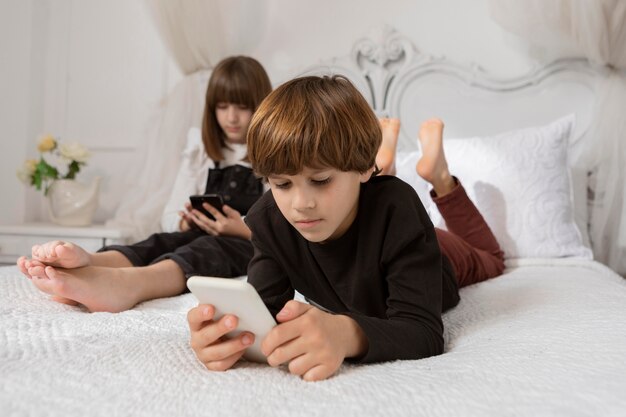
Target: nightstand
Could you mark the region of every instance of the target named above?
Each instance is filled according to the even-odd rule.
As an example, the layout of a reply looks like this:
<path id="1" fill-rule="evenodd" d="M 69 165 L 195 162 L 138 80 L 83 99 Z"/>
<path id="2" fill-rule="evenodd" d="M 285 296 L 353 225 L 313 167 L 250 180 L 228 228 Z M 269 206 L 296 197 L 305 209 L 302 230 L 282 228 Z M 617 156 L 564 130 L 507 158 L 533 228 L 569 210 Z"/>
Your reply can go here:
<path id="1" fill-rule="evenodd" d="M 52 240 L 59 240 L 70 241 L 89 251 L 96 251 L 103 246 L 114 244 L 128 244 L 129 234 L 123 230 L 96 224 L 85 227 L 72 227 L 60 226 L 49 223 L 25 223 L 18 225 L 0 225 L 0 263 L 7 264 L 14 264 L 21 255 L 31 256 L 31 247 L 35 244 L 40 244 Z"/>

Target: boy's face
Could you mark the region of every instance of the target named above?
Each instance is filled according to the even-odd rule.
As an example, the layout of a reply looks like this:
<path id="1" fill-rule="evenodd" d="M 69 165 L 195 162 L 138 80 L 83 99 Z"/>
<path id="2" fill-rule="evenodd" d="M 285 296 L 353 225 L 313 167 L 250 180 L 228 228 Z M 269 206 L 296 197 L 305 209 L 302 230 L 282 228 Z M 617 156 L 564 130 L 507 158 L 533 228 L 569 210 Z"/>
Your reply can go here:
<path id="1" fill-rule="evenodd" d="M 307 240 L 313 242 L 323 242 L 339 238 L 345 233 L 356 217 L 357 212 L 360 184 L 370 179 L 371 171 L 360 173 L 352 171 L 345 172 L 330 168 L 313 169 L 305 167 L 298 175 L 270 175 L 268 179 L 273 196 L 282 214 L 297 231 Z"/>

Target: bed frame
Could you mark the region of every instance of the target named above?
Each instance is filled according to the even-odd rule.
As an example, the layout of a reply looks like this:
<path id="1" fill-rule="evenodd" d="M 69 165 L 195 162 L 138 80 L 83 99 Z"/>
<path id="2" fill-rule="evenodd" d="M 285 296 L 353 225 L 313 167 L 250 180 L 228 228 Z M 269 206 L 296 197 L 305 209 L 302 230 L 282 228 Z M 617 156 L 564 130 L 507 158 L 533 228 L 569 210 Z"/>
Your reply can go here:
<path id="1" fill-rule="evenodd" d="M 513 78 L 498 78 L 486 72 L 479 65 L 454 63 L 445 58 L 421 54 L 410 40 L 389 26 L 384 26 L 373 35 L 359 40 L 355 43 L 349 56 L 329 59 L 309 67 L 297 75 L 322 74 L 342 74 L 351 79 L 366 98 L 379 117 L 401 117 L 402 123 L 399 151 L 416 150 L 415 136 L 420 122 L 434 115 L 446 121 L 446 134 L 451 137 L 461 137 L 490 135 L 510 130 L 550 123 L 562 115 L 577 113 L 577 127 L 573 145 L 584 139 L 592 116 L 597 76 L 602 73 L 601 69 L 592 66 L 583 58 L 562 58 L 544 66 L 538 66 L 525 75 Z"/>
<path id="2" fill-rule="evenodd" d="M 399 117 L 402 122 L 398 146 L 399 154 L 417 150 L 417 132 L 421 122 L 432 117 L 438 117 L 445 121 L 445 134 L 447 138 L 460 138 L 491 135 L 524 128 L 545 125 L 561 117 L 573 113 L 577 116 L 575 130 L 569 142 L 568 154 L 575 221 L 582 234 L 584 245 L 591 247 L 588 236 L 589 221 L 588 206 L 593 203 L 594 190 L 590 188 L 591 169 L 579 158 L 586 142 L 592 139 L 588 131 L 593 114 L 597 80 L 605 73 L 601 68 L 592 66 L 585 58 L 562 58 L 543 66 L 537 66 L 526 74 L 513 78 L 498 78 L 486 72 L 478 65 L 452 62 L 444 57 L 421 54 L 409 39 L 388 26 L 383 26 L 372 35 L 358 40 L 349 55 L 324 60 L 297 73 L 296 76 L 311 75 L 342 74 L 349 78 L 364 96 L 379 117 Z"/>

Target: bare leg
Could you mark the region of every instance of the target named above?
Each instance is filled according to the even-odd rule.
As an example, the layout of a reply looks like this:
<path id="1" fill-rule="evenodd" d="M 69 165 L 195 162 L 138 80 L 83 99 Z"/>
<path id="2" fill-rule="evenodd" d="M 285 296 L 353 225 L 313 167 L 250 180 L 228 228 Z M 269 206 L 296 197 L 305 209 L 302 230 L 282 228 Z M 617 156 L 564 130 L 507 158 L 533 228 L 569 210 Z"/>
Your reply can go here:
<path id="1" fill-rule="evenodd" d="M 35 245 L 32 250 L 33 260 L 23 257 L 19 258 L 17 264 L 21 272 L 29 278 L 39 290 L 51 295 L 54 301 L 72 305 L 83 304 L 89 311 L 102 311 L 117 312 L 129 309 L 140 302 L 155 298 L 178 295 L 184 291 L 185 281 L 183 272 L 175 262 L 168 260 L 144 267 L 135 267 L 121 252 L 111 251 L 99 253 L 89 253 L 79 246 L 67 242 L 54 241 L 39 245 Z"/>
<path id="2" fill-rule="evenodd" d="M 122 253 L 115 251 L 110 251 L 98 253 L 91 253 L 86 251 L 81 247 L 70 242 L 65 242 L 57 240 L 40 245 L 36 245 L 32 247 L 32 259 L 38 261 L 42 264 L 52 266 L 64 268 L 76 268 L 88 266 L 128 267 L 133 265 Z"/>
<path id="3" fill-rule="evenodd" d="M 400 126 L 400 120 L 396 118 L 381 118 L 379 120 L 382 132 L 382 144 L 378 151 L 376 158 L 376 164 L 379 169 L 381 169 L 381 174 L 386 175 L 395 175 L 395 155 Z"/>
<path id="4" fill-rule="evenodd" d="M 452 191 L 456 184 L 448 169 L 443 147 L 443 122 L 438 119 L 429 119 L 421 125 L 419 133 L 419 139 L 422 149 L 422 156 L 416 166 L 417 173 L 425 180 L 432 184 L 434 190 L 438 197 L 442 197 Z"/>
<path id="5" fill-rule="evenodd" d="M 183 272 L 173 260 L 166 260 L 144 267 L 112 267 L 90 266 L 68 269 L 46 266 L 43 275 L 33 277 L 33 282 L 41 291 L 51 294 L 55 297 L 81 304 L 92 312 L 121 312 L 132 308 L 138 303 L 152 299 L 179 295 L 184 291 L 186 280 Z"/>
<path id="6" fill-rule="evenodd" d="M 449 171 L 443 148 L 443 123 L 437 119 L 430 119 L 422 124 L 419 134 L 419 139 L 422 150 L 422 158 L 417 162 L 416 171 L 421 177 L 432 184 L 434 193 L 433 200 L 445 221 L 448 231 L 436 228 L 437 238 L 442 252 L 448 259 L 453 267 L 457 281 L 461 287 L 487 279 L 501 274 L 504 268 L 503 255 L 495 238 L 482 216 L 466 194 L 462 186 L 455 181 Z"/>

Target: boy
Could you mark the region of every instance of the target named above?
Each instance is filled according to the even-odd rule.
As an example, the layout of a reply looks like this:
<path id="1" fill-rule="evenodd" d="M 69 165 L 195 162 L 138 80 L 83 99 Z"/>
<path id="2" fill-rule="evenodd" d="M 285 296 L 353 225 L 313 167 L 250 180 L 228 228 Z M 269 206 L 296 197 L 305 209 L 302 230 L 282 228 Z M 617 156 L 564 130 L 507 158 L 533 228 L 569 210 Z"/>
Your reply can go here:
<path id="1" fill-rule="evenodd" d="M 251 229 L 255 253 L 248 269 L 248 278 L 279 323 L 262 342 L 262 348 L 272 366 L 287 364 L 290 372 L 311 381 L 330 377 L 345 359 L 363 363 L 399 359 L 416 359 L 439 354 L 444 350 L 441 312 L 459 303 L 458 287 L 499 275 L 503 269 L 502 254 L 495 239 L 460 185 L 449 173 L 442 148 L 442 123 L 436 120 L 423 124 L 420 135 L 424 156 L 417 166 L 418 173 L 433 184 L 433 194 L 450 231 L 435 230 L 414 190 L 399 179 L 389 176 L 375 177 L 375 159 L 381 143 L 381 130 L 377 119 L 365 100 L 348 80 L 340 76 L 328 77 L 305 77 L 287 82 L 268 96 L 254 115 L 248 134 L 248 154 L 254 170 L 268 181 L 271 192 L 264 195 L 249 212 L 246 221 Z M 226 341 L 223 336 L 237 327 L 237 317 L 227 314 L 214 323 L 212 306 L 200 305 L 188 313 L 192 349 L 209 370 L 224 370 L 230 368 L 254 340 L 254 334 L 244 333 Z M 291 300 L 296 289 L 310 301 L 310 305 Z"/>

